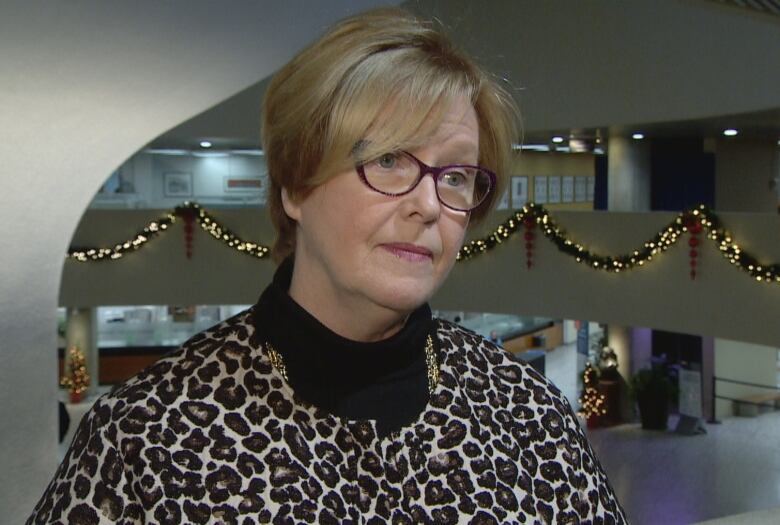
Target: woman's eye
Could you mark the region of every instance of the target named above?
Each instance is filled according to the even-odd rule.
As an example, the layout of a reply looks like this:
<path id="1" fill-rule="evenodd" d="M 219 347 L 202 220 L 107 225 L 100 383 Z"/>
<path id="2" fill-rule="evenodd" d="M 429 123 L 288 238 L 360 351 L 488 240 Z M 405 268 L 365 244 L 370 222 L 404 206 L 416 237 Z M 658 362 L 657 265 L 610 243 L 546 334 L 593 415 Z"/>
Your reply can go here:
<path id="1" fill-rule="evenodd" d="M 444 173 L 442 177 L 444 181 L 447 185 L 452 187 L 456 187 L 464 185 L 466 181 L 466 177 L 463 173 L 455 171 Z"/>
<path id="2" fill-rule="evenodd" d="M 380 167 L 387 169 L 393 168 L 396 163 L 396 155 L 388 153 L 389 154 L 385 154 L 378 158 L 377 162 Z"/>

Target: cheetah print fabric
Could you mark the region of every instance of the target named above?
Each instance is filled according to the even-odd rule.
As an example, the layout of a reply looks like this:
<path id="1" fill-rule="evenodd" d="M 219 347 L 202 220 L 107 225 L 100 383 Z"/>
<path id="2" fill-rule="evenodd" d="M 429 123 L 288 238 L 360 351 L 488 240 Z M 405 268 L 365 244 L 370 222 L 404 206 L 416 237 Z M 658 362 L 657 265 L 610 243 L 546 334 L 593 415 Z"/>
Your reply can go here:
<path id="1" fill-rule="evenodd" d="M 564 396 L 532 368 L 517 362 L 481 337 L 446 321 L 436 321 L 441 377 L 428 404 L 414 423 L 379 440 L 372 421 L 345 421 L 299 401 L 267 357 L 262 336 L 254 331 L 250 309 L 190 339 L 181 347 L 97 401 L 82 421 L 66 456 L 27 523 L 99 524 L 314 523 L 325 524 L 512 523 L 625 523 L 625 517 Z"/>

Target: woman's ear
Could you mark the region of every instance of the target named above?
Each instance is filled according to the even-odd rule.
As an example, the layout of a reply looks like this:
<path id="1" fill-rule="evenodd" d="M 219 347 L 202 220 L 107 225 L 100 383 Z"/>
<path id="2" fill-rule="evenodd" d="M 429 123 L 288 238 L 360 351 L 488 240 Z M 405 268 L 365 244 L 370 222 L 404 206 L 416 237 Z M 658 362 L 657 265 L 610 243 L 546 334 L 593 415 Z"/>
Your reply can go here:
<path id="1" fill-rule="evenodd" d="M 281 188 L 281 199 L 283 208 L 287 216 L 293 220 L 299 223 L 301 212 L 300 207 L 300 203 L 293 199 L 286 188 Z"/>

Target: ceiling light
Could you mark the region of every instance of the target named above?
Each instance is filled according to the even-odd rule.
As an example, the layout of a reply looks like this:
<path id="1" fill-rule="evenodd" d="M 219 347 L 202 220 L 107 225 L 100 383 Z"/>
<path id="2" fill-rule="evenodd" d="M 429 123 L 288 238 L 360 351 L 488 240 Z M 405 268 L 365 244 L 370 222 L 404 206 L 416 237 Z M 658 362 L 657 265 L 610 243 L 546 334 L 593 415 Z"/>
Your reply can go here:
<path id="1" fill-rule="evenodd" d="M 558 144 L 562 143 L 564 140 L 564 138 L 560 136 L 555 136 L 552 138 L 552 142 Z"/>
<path id="2" fill-rule="evenodd" d="M 591 145 L 586 139 L 576 138 L 578 139 L 572 138 L 569 142 L 569 146 L 572 152 L 587 152 L 591 150 Z"/>
<path id="3" fill-rule="evenodd" d="M 192 154 L 195 157 L 207 158 L 218 157 L 225 157 L 229 156 L 229 153 L 225 151 L 193 151 Z"/>
<path id="4" fill-rule="evenodd" d="M 524 151 L 535 151 L 550 152 L 550 147 L 545 144 L 524 144 L 519 146 L 513 149 L 520 149 Z"/>
<path id="5" fill-rule="evenodd" d="M 200 147 L 205 148 L 210 148 L 212 145 L 213 144 L 209 141 L 204 140 L 199 143 Z"/>
<path id="6" fill-rule="evenodd" d="M 737 129 L 729 128 L 723 131 L 723 135 L 728 136 L 736 136 L 738 133 Z"/>
<path id="7" fill-rule="evenodd" d="M 231 152 L 238 155 L 259 156 L 264 156 L 264 151 L 260 149 L 233 149 Z"/>
<path id="8" fill-rule="evenodd" d="M 189 150 L 180 149 L 160 148 L 151 148 L 144 151 L 149 154 L 162 155 L 166 155 L 181 156 L 190 154 Z"/>
<path id="9" fill-rule="evenodd" d="M 644 139 L 644 134 L 642 133 L 634 133 L 633 135 L 632 133 L 632 138 L 636 140 L 640 140 Z"/>

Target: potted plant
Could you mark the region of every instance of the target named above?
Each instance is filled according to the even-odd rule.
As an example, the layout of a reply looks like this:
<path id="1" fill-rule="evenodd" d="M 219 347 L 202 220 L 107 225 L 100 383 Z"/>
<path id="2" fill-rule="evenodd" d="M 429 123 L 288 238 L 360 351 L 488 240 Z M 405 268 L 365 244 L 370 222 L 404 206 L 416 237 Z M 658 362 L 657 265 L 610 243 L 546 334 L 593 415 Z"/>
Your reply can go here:
<path id="1" fill-rule="evenodd" d="M 631 380 L 632 396 L 638 405 L 642 427 L 643 429 L 658 430 L 666 430 L 669 411 L 669 404 L 674 392 L 674 387 L 665 370 L 662 366 L 656 365 L 648 369 L 643 369 L 634 374 Z"/>

